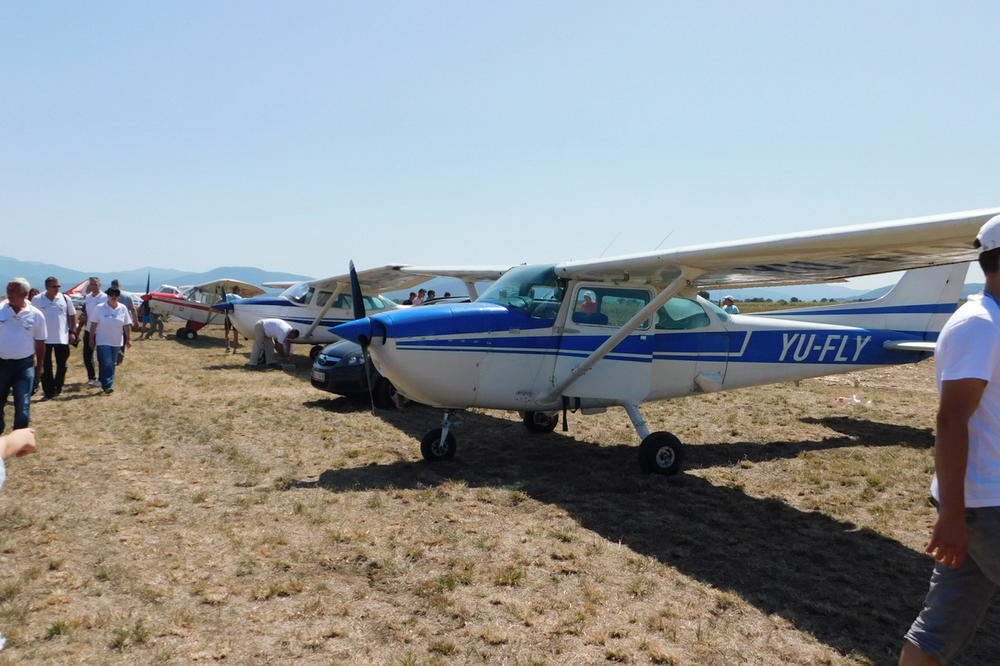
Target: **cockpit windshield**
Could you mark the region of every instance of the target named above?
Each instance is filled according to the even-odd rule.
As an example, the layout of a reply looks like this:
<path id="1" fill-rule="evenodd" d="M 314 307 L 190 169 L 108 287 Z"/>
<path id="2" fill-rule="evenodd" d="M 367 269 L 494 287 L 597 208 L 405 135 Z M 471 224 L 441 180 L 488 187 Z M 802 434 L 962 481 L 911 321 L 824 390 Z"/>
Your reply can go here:
<path id="1" fill-rule="evenodd" d="M 306 304 L 310 299 L 314 290 L 305 281 L 291 286 L 281 293 L 281 296 L 299 304 Z"/>
<path id="2" fill-rule="evenodd" d="M 554 265 L 534 265 L 513 268 L 501 277 L 478 298 L 476 302 L 492 302 L 512 307 L 534 318 L 547 319 L 555 319 L 565 294 L 565 287 L 560 285 L 554 270 Z"/>

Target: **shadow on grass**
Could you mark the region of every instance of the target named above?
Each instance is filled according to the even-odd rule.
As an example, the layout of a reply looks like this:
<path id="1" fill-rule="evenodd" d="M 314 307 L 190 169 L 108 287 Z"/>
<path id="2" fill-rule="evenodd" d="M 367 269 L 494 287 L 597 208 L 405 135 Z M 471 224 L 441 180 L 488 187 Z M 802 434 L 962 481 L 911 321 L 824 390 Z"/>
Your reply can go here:
<path id="1" fill-rule="evenodd" d="M 580 525 L 716 588 L 734 592 L 767 614 L 777 614 L 844 654 L 878 663 L 894 663 L 904 633 L 921 605 L 931 567 L 931 559 L 873 531 L 814 512 L 798 510 L 778 500 L 750 497 L 739 489 L 718 486 L 688 473 L 674 477 L 644 476 L 638 472 L 635 446 L 603 446 L 556 433 L 540 436 L 527 435 L 520 423 L 471 412 L 458 432 L 458 458 L 444 463 L 404 462 L 323 472 L 317 481 L 292 484 L 336 492 L 373 489 L 426 487 L 457 479 L 473 487 L 513 485 L 540 502 L 556 504 L 572 514 Z M 836 418 L 817 421 L 850 436 L 814 441 L 688 447 L 688 468 L 741 460 L 759 451 L 758 459 L 783 458 L 805 451 L 847 446 L 928 445 L 926 430 Z M 439 411 L 421 407 L 411 410 L 378 412 L 383 419 L 417 438 L 438 424 Z M 1000 626 L 994 612 L 961 663 L 992 664 L 1000 650 Z M 316 400 L 311 406 L 341 410 L 350 402 Z"/>

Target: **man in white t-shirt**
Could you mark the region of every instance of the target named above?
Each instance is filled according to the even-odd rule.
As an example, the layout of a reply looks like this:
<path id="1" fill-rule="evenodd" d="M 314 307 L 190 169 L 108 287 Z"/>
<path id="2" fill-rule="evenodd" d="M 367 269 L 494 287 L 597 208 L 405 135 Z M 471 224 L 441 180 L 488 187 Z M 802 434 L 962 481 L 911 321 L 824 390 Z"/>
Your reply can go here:
<path id="1" fill-rule="evenodd" d="M 94 310 L 98 305 L 107 302 L 107 295 L 101 291 L 101 280 L 97 277 L 89 277 L 85 293 L 84 306 L 77 329 L 77 336 L 79 337 L 82 329 L 83 351 L 83 358 L 88 377 L 88 385 L 95 387 L 100 386 L 94 364 L 95 345 L 91 336 L 89 323 L 93 320 Z"/>
<path id="2" fill-rule="evenodd" d="M 938 507 L 938 515 L 927 551 L 936 561 L 924 607 L 907 633 L 899 663 L 903 666 L 947 663 L 967 646 L 989 607 L 1000 580 L 1000 300 L 1000 214 L 983 224 L 974 244 L 980 250 L 979 261 L 986 279 L 983 295 L 971 297 L 947 322 L 936 343 L 936 373 L 940 396 L 935 449 L 935 476 L 930 490 Z"/>
<path id="3" fill-rule="evenodd" d="M 286 321 L 276 318 L 265 318 L 256 322 L 254 329 L 254 341 L 250 356 L 249 369 L 260 370 L 267 368 L 280 368 L 279 358 L 286 359 L 290 356 L 291 342 L 299 336 L 299 331 Z"/>
<path id="4" fill-rule="evenodd" d="M 25 278 L 14 278 L 6 286 L 7 301 L 0 309 L 0 434 L 4 429 L 3 411 L 9 395 L 13 393 L 14 409 L 14 429 L 27 428 L 30 423 L 30 399 L 36 373 L 41 371 L 47 334 L 44 315 L 26 300 L 31 286 Z"/>
<path id="5" fill-rule="evenodd" d="M 60 291 L 60 281 L 55 277 L 48 277 L 45 281 L 45 291 L 34 298 L 31 303 L 44 314 L 47 332 L 41 384 L 43 389 L 43 400 L 48 400 L 60 394 L 64 384 L 70 350 L 69 345 L 74 343 L 76 338 L 76 311 L 71 299 Z M 55 371 L 53 371 L 53 355 L 55 359 Z"/>
<path id="6" fill-rule="evenodd" d="M 723 309 L 726 313 L 731 314 L 740 314 L 740 310 L 738 306 L 736 306 L 734 300 L 732 296 L 727 295 L 723 300 Z"/>

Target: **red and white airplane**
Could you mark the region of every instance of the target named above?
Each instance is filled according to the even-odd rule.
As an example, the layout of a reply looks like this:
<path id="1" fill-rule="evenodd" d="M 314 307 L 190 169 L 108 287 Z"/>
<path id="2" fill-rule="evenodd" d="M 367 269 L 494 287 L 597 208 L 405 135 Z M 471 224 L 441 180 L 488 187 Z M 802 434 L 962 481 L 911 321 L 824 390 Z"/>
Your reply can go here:
<path id="1" fill-rule="evenodd" d="M 239 287 L 239 296 L 248 298 L 261 295 L 266 292 L 260 287 L 236 279 L 221 279 L 189 287 L 179 288 L 163 285 L 159 291 L 142 295 L 143 301 L 148 301 L 151 310 L 161 316 L 174 316 L 185 320 L 185 325 L 176 332 L 177 339 L 190 340 L 197 338 L 197 332 L 207 324 L 224 321 L 225 313 L 213 310 L 211 306 L 234 295 L 234 288 Z"/>

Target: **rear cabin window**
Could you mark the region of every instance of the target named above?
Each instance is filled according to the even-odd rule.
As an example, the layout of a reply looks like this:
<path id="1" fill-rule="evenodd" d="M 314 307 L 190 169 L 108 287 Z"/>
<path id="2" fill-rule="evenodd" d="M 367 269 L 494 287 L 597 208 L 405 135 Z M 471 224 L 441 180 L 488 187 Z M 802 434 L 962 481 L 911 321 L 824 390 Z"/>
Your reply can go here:
<path id="1" fill-rule="evenodd" d="M 666 330 L 688 330 L 700 328 L 710 325 L 710 319 L 700 304 L 693 300 L 682 298 L 673 298 L 657 311 L 657 319 L 656 328 Z"/>
<path id="2" fill-rule="evenodd" d="M 572 319 L 575 323 L 620 327 L 626 323 L 650 301 L 649 292 L 644 290 L 615 288 L 586 287 L 578 290 L 573 312 Z M 638 328 L 643 329 L 648 328 L 648 322 L 644 322 Z"/>

